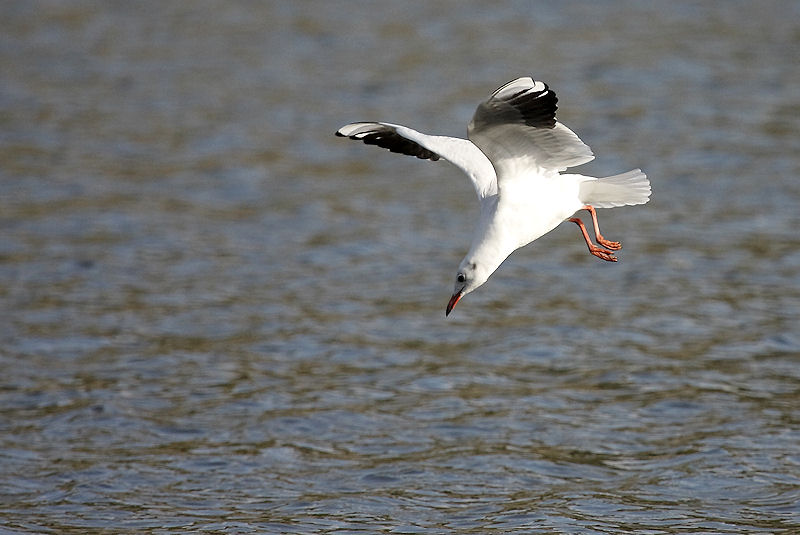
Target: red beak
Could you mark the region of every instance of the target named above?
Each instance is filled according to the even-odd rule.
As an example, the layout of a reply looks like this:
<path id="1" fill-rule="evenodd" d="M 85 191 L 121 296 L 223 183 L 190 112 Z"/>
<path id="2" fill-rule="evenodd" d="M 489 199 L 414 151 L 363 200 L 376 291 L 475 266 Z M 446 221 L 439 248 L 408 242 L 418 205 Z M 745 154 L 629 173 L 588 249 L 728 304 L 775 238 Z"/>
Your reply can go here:
<path id="1" fill-rule="evenodd" d="M 458 292 L 454 294 L 453 295 L 448 303 L 446 310 L 446 316 L 448 316 L 452 310 L 456 305 L 463 295 L 463 292 Z"/>

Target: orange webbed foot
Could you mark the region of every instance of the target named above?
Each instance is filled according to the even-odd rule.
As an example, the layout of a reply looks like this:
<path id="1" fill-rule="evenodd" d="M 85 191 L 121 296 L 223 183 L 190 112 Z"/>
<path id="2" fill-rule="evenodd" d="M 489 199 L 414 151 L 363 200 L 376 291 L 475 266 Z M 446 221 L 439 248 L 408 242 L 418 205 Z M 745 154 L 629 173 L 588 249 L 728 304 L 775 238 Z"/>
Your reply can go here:
<path id="1" fill-rule="evenodd" d="M 621 243 L 609 240 L 598 234 L 596 238 L 597 243 L 608 249 L 615 251 L 620 250 L 622 247 Z"/>
<path id="2" fill-rule="evenodd" d="M 614 252 L 594 245 L 590 245 L 589 252 L 593 255 L 603 260 L 611 262 L 618 262 L 618 257 L 614 256 Z"/>

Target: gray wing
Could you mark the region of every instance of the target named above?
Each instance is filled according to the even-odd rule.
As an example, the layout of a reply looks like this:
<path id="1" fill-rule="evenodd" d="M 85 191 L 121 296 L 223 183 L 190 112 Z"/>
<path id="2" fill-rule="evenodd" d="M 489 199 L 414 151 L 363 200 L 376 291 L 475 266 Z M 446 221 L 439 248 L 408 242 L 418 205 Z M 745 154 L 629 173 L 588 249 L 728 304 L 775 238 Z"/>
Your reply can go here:
<path id="1" fill-rule="evenodd" d="M 499 88 L 485 101 L 478 106 L 468 129 L 469 137 L 487 156 L 496 168 L 498 176 L 517 168 L 521 165 L 559 171 L 591 161 L 594 157 L 591 149 L 580 140 L 577 135 L 564 125 L 556 121 L 557 97 L 544 82 L 536 81 L 529 77 L 523 77 L 510 82 Z"/>

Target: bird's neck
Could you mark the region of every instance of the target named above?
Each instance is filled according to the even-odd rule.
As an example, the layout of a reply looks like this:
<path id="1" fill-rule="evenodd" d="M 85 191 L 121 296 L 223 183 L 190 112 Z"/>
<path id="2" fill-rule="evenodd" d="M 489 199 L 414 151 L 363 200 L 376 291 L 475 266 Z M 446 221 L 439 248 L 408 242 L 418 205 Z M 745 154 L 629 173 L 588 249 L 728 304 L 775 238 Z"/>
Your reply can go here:
<path id="1" fill-rule="evenodd" d="M 474 264 L 476 267 L 476 278 L 485 281 L 519 245 L 515 240 L 509 240 L 510 235 L 498 226 L 496 218 L 490 217 L 483 217 L 477 229 L 470 248 L 461 265 Z"/>

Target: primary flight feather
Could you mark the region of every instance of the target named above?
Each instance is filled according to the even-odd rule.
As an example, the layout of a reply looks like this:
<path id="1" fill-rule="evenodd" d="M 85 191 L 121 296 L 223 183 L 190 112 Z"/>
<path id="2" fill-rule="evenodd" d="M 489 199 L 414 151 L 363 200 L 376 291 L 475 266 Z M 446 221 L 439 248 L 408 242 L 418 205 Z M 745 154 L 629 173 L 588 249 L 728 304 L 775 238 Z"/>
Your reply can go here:
<path id="1" fill-rule="evenodd" d="M 469 251 L 459 265 L 453 293 L 446 308 L 447 316 L 462 297 L 481 286 L 511 253 L 547 233 L 566 220 L 577 224 L 591 254 L 607 261 L 618 261 L 614 253 L 621 248 L 620 243 L 605 239 L 600 233 L 595 209 L 648 203 L 651 192 L 650 184 L 645 174 L 639 169 L 613 176 L 600 178 L 564 173 L 567 168 L 583 164 L 594 159 L 592 151 L 568 128 L 556 120 L 557 96 L 544 82 L 522 77 L 505 84 L 479 105 L 468 127 L 468 139 L 424 134 L 405 126 L 383 122 L 356 122 L 341 127 L 335 134 L 403 154 L 431 160 L 445 159 L 461 169 L 470 179 L 480 201 L 480 216 Z M 587 210 L 591 216 L 597 245 L 593 243 L 582 220 L 573 216 L 578 210 Z"/>

